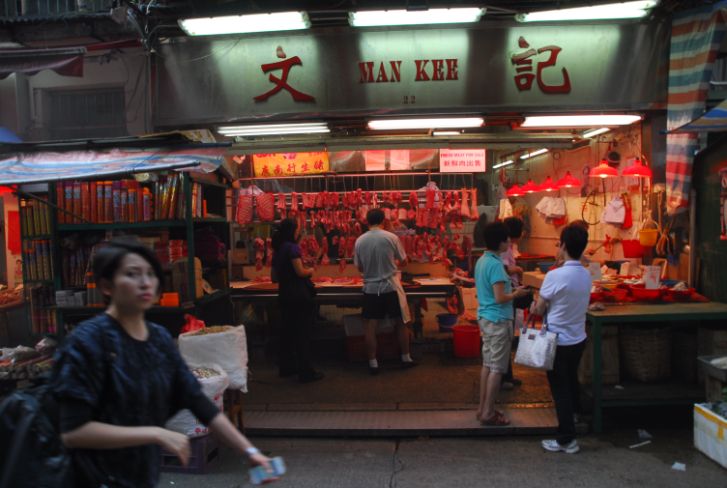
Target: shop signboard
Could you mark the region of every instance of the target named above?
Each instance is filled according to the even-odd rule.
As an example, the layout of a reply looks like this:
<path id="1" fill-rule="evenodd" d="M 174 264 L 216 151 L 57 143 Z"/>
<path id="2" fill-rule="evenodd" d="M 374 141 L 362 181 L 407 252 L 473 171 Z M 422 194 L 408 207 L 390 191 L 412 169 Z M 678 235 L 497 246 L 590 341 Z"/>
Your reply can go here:
<path id="1" fill-rule="evenodd" d="M 632 111 L 666 108 L 670 25 L 662 22 L 628 22 L 624 23 L 551 25 L 486 23 L 471 27 L 342 29 L 338 31 L 314 30 L 287 36 L 270 33 L 246 36 L 242 43 L 236 36 L 178 37 L 158 46 L 155 124 L 162 125 L 252 122 L 320 118 L 442 114 L 455 115 L 514 112 Z"/>
<path id="2" fill-rule="evenodd" d="M 255 177 L 264 178 L 268 177 L 273 178 L 310 175 L 323 173 L 329 171 L 329 161 L 327 152 L 313 152 L 309 153 L 295 153 L 263 154 L 253 155 L 253 164 Z"/>
<path id="3" fill-rule="evenodd" d="M 473 150 L 460 150 L 440 149 L 440 172 L 485 172 L 486 168 L 485 149 Z"/>

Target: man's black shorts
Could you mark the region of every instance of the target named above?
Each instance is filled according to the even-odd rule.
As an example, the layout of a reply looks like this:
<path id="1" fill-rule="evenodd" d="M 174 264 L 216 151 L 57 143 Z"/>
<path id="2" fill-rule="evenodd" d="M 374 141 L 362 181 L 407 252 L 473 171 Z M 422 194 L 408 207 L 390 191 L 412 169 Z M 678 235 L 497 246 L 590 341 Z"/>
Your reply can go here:
<path id="1" fill-rule="evenodd" d="M 390 319 L 394 319 L 402 316 L 398 295 L 396 291 L 391 291 L 380 295 L 363 293 L 363 302 L 362 317 L 365 319 L 375 319 L 379 320 L 384 319 L 387 314 Z"/>

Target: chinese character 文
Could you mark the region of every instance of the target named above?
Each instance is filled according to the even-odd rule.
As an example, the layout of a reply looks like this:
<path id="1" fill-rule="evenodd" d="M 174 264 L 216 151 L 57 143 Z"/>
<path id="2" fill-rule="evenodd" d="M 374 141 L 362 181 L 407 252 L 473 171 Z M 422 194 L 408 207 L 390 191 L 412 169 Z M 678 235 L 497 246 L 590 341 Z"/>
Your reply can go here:
<path id="1" fill-rule="evenodd" d="M 511 61 L 516 67 L 517 74 L 514 79 L 517 87 L 521 91 L 531 89 L 533 81 L 537 78 L 538 84 L 542 91 L 546 93 L 566 93 L 571 91 L 571 87 L 568 73 L 566 68 L 562 68 L 564 83 L 558 86 L 546 85 L 542 79 L 542 72 L 544 68 L 550 67 L 556 65 L 558 55 L 562 50 L 562 48 L 550 45 L 536 50 L 531 48 L 524 52 L 512 56 Z M 550 55 L 547 61 L 538 62 L 537 71 L 537 76 L 529 72 L 533 71 L 531 57 L 545 52 L 549 51 Z M 524 48 L 530 47 L 523 37 L 519 38 L 519 47 Z"/>
<path id="2" fill-rule="evenodd" d="M 269 80 L 278 85 L 265 94 L 255 97 L 254 100 L 264 100 L 283 89 L 289 91 L 295 101 L 307 101 L 314 100 L 314 97 L 300 92 L 291 87 L 287 82 L 287 80 L 290 70 L 293 65 L 302 65 L 301 59 L 297 56 L 275 63 L 265 64 L 261 65 L 263 73 L 273 70 L 282 69 L 282 75 L 280 79 L 270 73 Z"/>

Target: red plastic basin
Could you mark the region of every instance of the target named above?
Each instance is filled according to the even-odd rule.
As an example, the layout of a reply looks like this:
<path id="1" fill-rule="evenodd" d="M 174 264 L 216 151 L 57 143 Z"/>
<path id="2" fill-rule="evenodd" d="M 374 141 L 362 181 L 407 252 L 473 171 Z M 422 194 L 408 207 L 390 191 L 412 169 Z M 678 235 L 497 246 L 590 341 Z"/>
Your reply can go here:
<path id="1" fill-rule="evenodd" d="M 637 284 L 635 285 L 630 285 L 629 288 L 633 297 L 638 300 L 649 301 L 657 301 L 661 299 L 663 292 L 661 289 L 649 290 L 645 289 L 645 284 Z"/>
<path id="2" fill-rule="evenodd" d="M 682 291 L 667 289 L 666 294 L 674 300 L 677 301 L 685 301 L 690 300 L 695 292 L 695 288 L 688 288 L 688 291 Z"/>

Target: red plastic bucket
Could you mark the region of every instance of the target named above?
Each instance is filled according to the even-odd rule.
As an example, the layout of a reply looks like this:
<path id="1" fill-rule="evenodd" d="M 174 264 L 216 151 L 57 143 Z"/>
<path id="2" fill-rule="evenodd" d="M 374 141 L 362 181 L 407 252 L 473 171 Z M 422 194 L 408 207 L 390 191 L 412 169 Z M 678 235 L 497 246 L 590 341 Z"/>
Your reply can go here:
<path id="1" fill-rule="evenodd" d="M 456 357 L 463 358 L 473 358 L 479 356 L 480 352 L 480 331 L 479 327 L 470 325 L 457 325 L 452 327 L 454 347 L 454 353 Z"/>
<path id="2" fill-rule="evenodd" d="M 625 258 L 641 258 L 644 252 L 644 248 L 641 244 L 638 239 L 633 239 L 631 240 L 622 240 L 623 254 Z"/>

